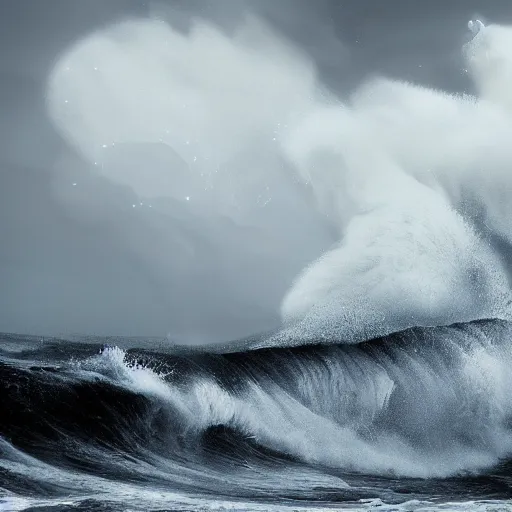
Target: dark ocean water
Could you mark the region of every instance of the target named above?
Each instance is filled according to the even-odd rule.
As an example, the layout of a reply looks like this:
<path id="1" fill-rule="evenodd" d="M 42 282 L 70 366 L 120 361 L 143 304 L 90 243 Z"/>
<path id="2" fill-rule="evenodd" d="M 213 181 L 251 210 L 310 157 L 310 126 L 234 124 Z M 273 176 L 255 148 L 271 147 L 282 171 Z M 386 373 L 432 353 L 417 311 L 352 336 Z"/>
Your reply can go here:
<path id="1" fill-rule="evenodd" d="M 425 510 L 508 510 L 512 479 L 511 376 L 510 326 L 505 322 L 490 321 L 446 327 L 414 329 L 354 346 L 334 344 L 254 349 L 262 340 L 257 338 L 226 345 L 191 348 L 176 346 L 166 340 L 95 338 L 69 340 L 3 335 L 0 346 L 0 510 L 278 510 L 282 509 Z"/>

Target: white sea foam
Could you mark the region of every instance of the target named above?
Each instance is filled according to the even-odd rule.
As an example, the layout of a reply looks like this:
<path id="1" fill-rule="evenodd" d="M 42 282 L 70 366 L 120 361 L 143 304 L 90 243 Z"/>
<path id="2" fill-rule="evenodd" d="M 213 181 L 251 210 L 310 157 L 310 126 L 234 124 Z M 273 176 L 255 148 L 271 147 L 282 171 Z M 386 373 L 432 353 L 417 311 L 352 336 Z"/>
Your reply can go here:
<path id="1" fill-rule="evenodd" d="M 202 512 L 206 510 L 248 512 L 305 512 L 311 510 L 311 506 L 251 502 L 245 501 L 200 499 L 174 495 L 170 493 L 144 491 L 140 489 L 132 489 L 121 497 L 111 492 L 111 503 L 118 503 L 124 506 L 128 506 L 127 510 L 133 511 L 142 510 L 155 510 L 159 507 L 173 506 L 173 510 L 186 512 L 193 511 Z M 373 511 L 386 512 L 505 512 L 512 510 L 512 505 L 509 500 L 489 500 L 436 504 L 426 501 L 413 500 L 400 504 L 388 504 L 379 499 L 372 500 L 362 500 L 358 503 L 348 504 L 342 507 L 314 506 L 318 512 L 336 512 L 340 510 L 347 512 L 369 512 Z M 42 500 L 13 497 L 8 497 L 0 501 L 0 510 L 5 510 L 11 512 L 19 512 L 35 507 L 79 506 L 85 501 L 80 499 L 68 500 L 55 499 L 51 500 Z"/>

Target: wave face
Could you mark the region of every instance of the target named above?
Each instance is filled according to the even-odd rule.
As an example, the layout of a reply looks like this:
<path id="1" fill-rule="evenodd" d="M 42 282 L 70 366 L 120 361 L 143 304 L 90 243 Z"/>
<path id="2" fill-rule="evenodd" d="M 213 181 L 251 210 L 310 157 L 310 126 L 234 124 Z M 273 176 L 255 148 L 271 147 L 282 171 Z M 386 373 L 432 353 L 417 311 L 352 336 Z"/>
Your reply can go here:
<path id="1" fill-rule="evenodd" d="M 350 501 L 376 497 L 396 502 L 409 498 L 437 492 L 446 498 L 476 496 L 485 497 L 508 496 L 508 467 L 490 469 L 506 461 L 512 449 L 512 394 L 510 324 L 497 320 L 433 328 L 418 328 L 356 345 L 318 345 L 230 351 L 218 348 L 212 351 L 176 347 L 167 351 L 61 341 L 3 339 L 0 367 L 0 384 L 2 397 L 0 487 L 7 491 L 39 496 L 115 493 L 115 485 L 148 486 L 178 493 L 232 498 L 283 499 Z"/>

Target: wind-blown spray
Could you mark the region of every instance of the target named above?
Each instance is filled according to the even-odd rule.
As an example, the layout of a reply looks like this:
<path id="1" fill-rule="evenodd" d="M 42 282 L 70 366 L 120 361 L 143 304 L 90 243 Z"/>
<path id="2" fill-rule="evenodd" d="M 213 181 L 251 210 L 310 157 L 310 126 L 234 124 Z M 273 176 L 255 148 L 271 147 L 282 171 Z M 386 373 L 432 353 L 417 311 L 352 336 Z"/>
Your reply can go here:
<path id="1" fill-rule="evenodd" d="M 319 339 L 353 343 L 413 326 L 441 325 L 487 318 L 509 318 L 510 295 L 506 269 L 485 236 L 490 233 L 512 242 L 509 224 L 509 201 L 503 200 L 511 186 L 507 168 L 512 160 L 512 118 L 509 108 L 512 60 L 506 49 L 511 29 L 472 21 L 469 26 L 476 36 L 463 50 L 480 96 L 456 95 L 381 78 L 365 83 L 344 103 L 334 97 L 321 85 L 312 63 L 258 21 L 248 20 L 231 38 L 205 23 L 197 22 L 186 36 L 160 21 L 130 21 L 108 28 L 82 41 L 61 58 L 49 79 L 49 110 L 60 131 L 91 161 L 102 162 L 105 143 L 162 142 L 171 146 L 187 166 L 187 173 L 164 169 L 160 175 L 124 174 L 122 168 L 105 166 L 100 170 L 113 180 L 131 185 L 138 193 L 174 196 L 186 186 L 193 191 L 194 208 L 207 210 L 212 215 L 226 215 L 248 225 L 257 224 L 270 231 L 287 226 L 266 218 L 255 206 L 264 196 L 275 201 L 283 190 L 297 199 L 294 208 L 308 209 L 338 233 L 338 244 L 303 271 L 282 301 L 282 319 L 290 327 L 271 342 L 288 343 Z"/>

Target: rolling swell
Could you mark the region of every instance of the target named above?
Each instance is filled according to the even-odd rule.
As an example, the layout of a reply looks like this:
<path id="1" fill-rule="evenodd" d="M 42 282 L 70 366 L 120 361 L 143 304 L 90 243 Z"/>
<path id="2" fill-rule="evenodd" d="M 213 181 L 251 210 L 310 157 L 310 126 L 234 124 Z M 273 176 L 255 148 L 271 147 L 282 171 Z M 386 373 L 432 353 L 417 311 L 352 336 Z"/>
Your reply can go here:
<path id="1" fill-rule="evenodd" d="M 240 496 L 267 496 L 342 500 L 398 492 L 403 485 L 393 478 L 449 478 L 452 494 L 462 474 L 467 495 L 468 479 L 491 494 L 504 493 L 503 473 L 480 480 L 508 457 L 512 448 L 510 421 L 512 380 L 508 373 L 512 357 L 509 344 L 510 324 L 500 321 L 484 321 L 446 327 L 417 328 L 356 345 L 317 345 L 218 352 L 173 347 L 158 351 L 60 342 L 35 343 L 16 354 L 3 350 L 0 365 L 0 393 L 3 398 L 0 426 L 1 446 L 0 487 L 16 492 L 22 484 L 34 492 L 71 492 L 78 485 L 69 474 L 96 475 L 121 482 L 149 482 L 178 490 Z M 373 480 L 387 483 L 376 492 Z"/>

